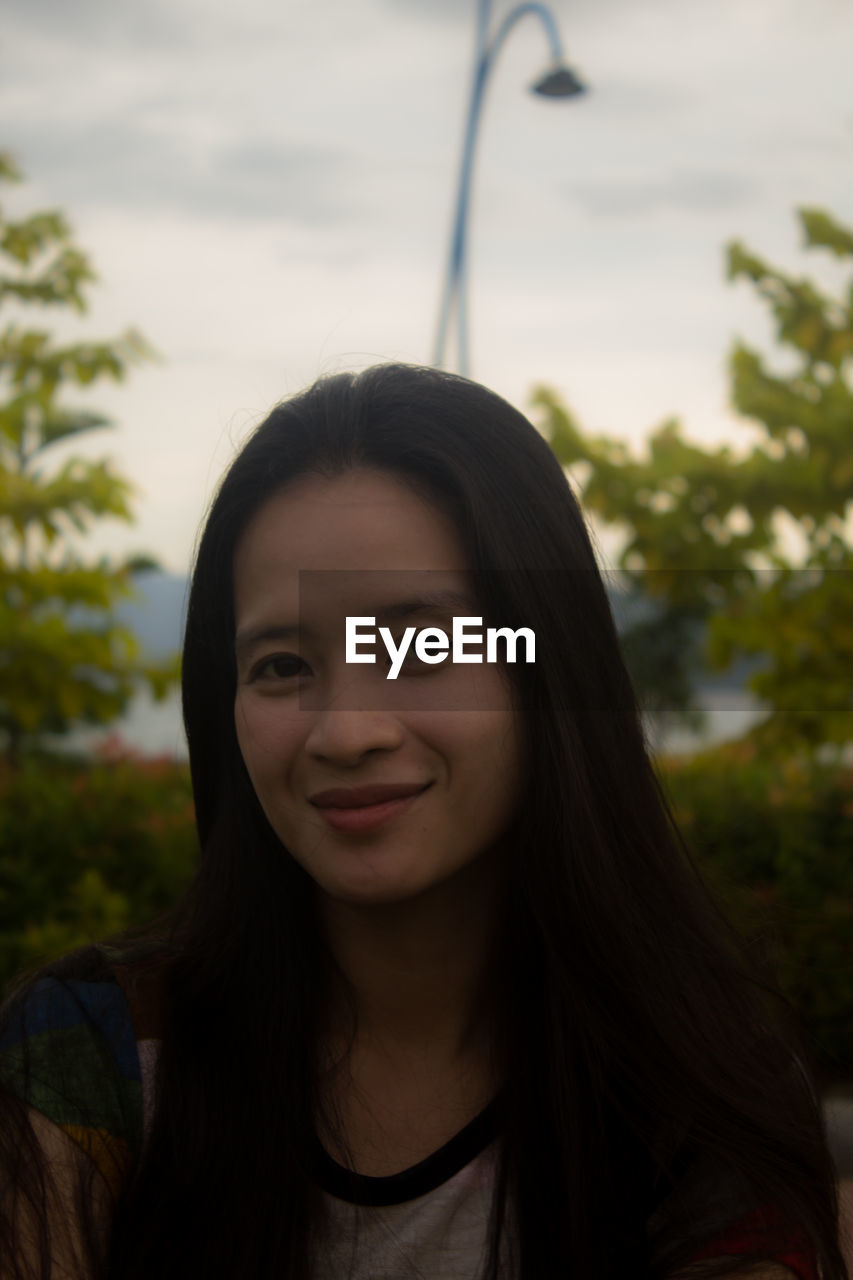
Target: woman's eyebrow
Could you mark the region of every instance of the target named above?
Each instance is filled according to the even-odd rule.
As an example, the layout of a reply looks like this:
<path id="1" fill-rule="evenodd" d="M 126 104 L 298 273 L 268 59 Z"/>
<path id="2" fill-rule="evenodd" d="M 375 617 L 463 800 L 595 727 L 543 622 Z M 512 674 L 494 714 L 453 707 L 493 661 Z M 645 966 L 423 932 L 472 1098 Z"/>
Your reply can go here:
<path id="1" fill-rule="evenodd" d="M 238 631 L 235 638 L 235 652 L 238 658 L 245 654 L 258 644 L 270 640 L 286 640 L 298 637 L 300 633 L 300 626 L 292 625 L 274 625 L 253 629 Z"/>
<path id="2" fill-rule="evenodd" d="M 476 611 L 479 607 L 474 599 L 467 593 L 451 589 L 445 589 L 423 593 L 411 598 L 374 607 L 368 612 L 381 621 L 394 621 L 425 613 L 440 611 L 448 612 L 455 610 Z"/>
<path id="3" fill-rule="evenodd" d="M 479 607 L 474 599 L 467 593 L 450 589 L 432 591 L 399 601 L 373 605 L 364 616 L 374 616 L 380 623 L 395 621 L 423 614 L 456 610 L 476 611 Z M 310 628 L 304 628 L 296 624 L 274 624 L 269 626 L 239 631 L 235 638 L 235 652 L 239 658 L 258 644 L 272 640 L 288 640 L 298 638 L 302 634 L 310 633 Z"/>

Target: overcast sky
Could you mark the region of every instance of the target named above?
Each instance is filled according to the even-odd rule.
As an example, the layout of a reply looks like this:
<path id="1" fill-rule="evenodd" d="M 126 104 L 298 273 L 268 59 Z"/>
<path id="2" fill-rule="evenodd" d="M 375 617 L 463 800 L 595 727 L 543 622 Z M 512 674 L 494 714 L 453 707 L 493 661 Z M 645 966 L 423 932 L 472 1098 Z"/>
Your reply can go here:
<path id="1" fill-rule="evenodd" d="M 136 371 L 125 388 L 97 390 L 91 401 L 116 416 L 118 429 L 91 442 L 92 453 L 108 451 L 139 486 L 137 527 L 98 534 L 99 549 L 153 551 L 172 571 L 185 572 L 204 505 L 235 447 L 276 401 L 324 373 L 390 359 L 430 362 L 474 47 L 473 0 L 4 0 L 0 56 L 0 145 L 15 153 L 29 180 L 4 196 L 10 212 L 63 206 L 102 277 L 80 334 L 104 337 L 134 323 L 162 354 L 162 362 Z M 525 88 L 548 64 L 543 32 L 531 17 L 515 28 L 490 82 L 478 152 L 471 236 L 472 374 L 523 408 L 535 382 L 556 386 L 587 429 L 639 440 L 669 415 L 680 416 L 693 437 L 749 443 L 752 437 L 727 411 L 725 355 L 736 332 L 764 345 L 770 327 L 747 285 L 724 280 L 724 244 L 738 237 L 769 260 L 832 284 L 839 275 L 825 255 L 800 253 L 796 206 L 820 206 L 853 224 L 853 5 L 843 0 L 557 0 L 553 6 L 571 64 L 591 88 L 586 96 L 562 102 L 534 97 Z M 493 26 L 511 6 L 494 0 Z"/>

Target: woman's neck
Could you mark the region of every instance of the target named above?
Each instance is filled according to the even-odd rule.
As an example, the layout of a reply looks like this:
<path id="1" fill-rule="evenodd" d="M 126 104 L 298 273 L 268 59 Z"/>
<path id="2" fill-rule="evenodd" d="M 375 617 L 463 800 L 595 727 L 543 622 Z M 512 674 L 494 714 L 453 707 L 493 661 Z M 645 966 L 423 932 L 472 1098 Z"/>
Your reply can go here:
<path id="1" fill-rule="evenodd" d="M 391 904 L 352 904 L 321 897 L 320 914 L 335 973 L 329 994 L 327 1041 L 339 1046 L 348 1044 L 353 1029 L 347 996 L 353 1001 L 357 1018 L 356 1043 L 360 1050 L 401 1063 L 462 1064 L 481 1054 L 490 1041 L 495 1006 L 494 959 L 501 902 L 500 888 L 491 859 L 481 859 L 450 880 L 414 898 Z"/>

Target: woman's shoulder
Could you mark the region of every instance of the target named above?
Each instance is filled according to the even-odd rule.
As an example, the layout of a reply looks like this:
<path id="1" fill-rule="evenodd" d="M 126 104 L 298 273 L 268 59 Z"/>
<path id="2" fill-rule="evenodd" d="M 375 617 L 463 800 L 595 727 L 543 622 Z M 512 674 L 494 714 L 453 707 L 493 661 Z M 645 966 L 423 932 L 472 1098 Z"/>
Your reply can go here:
<path id="1" fill-rule="evenodd" d="M 73 1043 L 83 1036 L 97 1035 L 107 1044 L 124 1074 L 134 1073 L 134 1042 L 148 1038 L 160 1038 L 166 981 L 171 953 L 164 944 L 147 940 L 141 944 L 114 945 L 98 942 L 69 954 L 18 981 L 0 1009 L 0 1050 L 5 1052 L 21 1044 Z"/>
<path id="2" fill-rule="evenodd" d="M 43 968 L 16 989 L 0 1009 L 0 1085 L 50 1121 L 87 1152 L 113 1187 L 124 1178 L 140 1154 L 144 1130 L 144 1077 L 140 1046 L 153 1043 L 157 1032 L 164 972 L 161 950 L 151 946 L 131 950 L 93 944 Z"/>
<path id="3" fill-rule="evenodd" d="M 112 978 L 122 991 L 134 1029 L 136 1041 L 142 1043 L 161 1040 L 169 969 L 174 956 L 174 951 L 164 943 L 147 939 L 142 943 L 117 947 L 100 943 L 98 950 Z"/>

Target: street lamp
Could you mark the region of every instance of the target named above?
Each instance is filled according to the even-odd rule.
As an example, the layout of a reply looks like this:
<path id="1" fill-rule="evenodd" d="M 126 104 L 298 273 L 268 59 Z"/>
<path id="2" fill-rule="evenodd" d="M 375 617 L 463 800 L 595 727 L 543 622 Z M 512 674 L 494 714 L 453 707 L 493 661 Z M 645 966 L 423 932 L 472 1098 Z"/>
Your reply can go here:
<path id="1" fill-rule="evenodd" d="M 433 365 L 442 367 L 454 296 L 456 304 L 459 373 L 468 376 L 467 271 L 467 228 L 474 149 L 487 80 L 499 52 L 510 32 L 519 20 L 529 14 L 536 16 L 543 26 L 550 48 L 552 67 L 531 86 L 531 91 L 545 97 L 566 98 L 585 92 L 586 87 L 565 63 L 556 23 L 549 9 L 541 3 L 520 3 L 507 14 L 491 39 L 487 38 L 491 0 L 478 0 L 476 58 L 459 174 L 457 198 L 448 263 L 440 309 Z"/>

